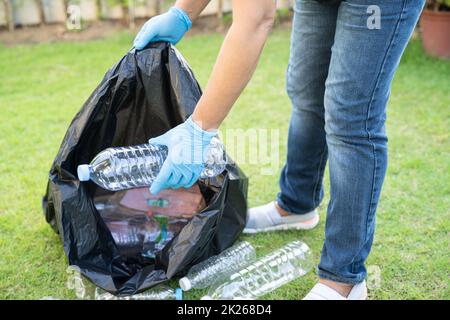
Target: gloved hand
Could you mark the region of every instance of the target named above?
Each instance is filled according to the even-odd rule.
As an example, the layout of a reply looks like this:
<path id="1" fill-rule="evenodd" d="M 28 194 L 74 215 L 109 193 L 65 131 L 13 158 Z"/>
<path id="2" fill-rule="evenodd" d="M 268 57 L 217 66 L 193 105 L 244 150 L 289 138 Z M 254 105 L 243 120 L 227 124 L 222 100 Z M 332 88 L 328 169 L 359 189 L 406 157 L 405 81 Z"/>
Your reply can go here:
<path id="1" fill-rule="evenodd" d="M 217 135 L 217 131 L 205 131 L 199 126 L 189 117 L 186 121 L 162 135 L 149 140 L 149 144 L 156 144 L 168 146 L 168 155 L 158 175 L 150 188 L 151 194 L 158 194 L 161 190 L 170 188 L 191 187 L 199 178 L 204 166 L 205 156 L 212 138 Z"/>
<path id="2" fill-rule="evenodd" d="M 188 14 L 181 9 L 176 7 L 172 7 L 166 13 L 153 17 L 146 22 L 137 35 L 134 41 L 134 47 L 139 50 L 144 48 L 149 42 L 161 41 L 165 41 L 176 44 L 190 28 L 192 24 L 188 15 Z"/>

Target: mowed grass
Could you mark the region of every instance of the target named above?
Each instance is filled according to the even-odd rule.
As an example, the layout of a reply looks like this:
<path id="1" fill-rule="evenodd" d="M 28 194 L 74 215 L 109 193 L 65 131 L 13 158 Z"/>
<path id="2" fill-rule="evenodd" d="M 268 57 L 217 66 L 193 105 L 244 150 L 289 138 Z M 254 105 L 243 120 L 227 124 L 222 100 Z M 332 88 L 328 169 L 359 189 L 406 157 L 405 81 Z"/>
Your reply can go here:
<path id="1" fill-rule="evenodd" d="M 0 48 L 0 298 L 13 299 L 38 299 L 44 296 L 73 299 L 75 294 L 65 287 L 67 261 L 58 237 L 45 222 L 41 206 L 49 169 L 70 121 L 107 71 L 130 47 L 132 35 L 124 33 L 108 39 L 81 43 L 60 43 Z M 450 259 L 449 252 L 450 216 L 450 62 L 425 57 L 419 42 L 412 42 L 407 49 L 395 78 L 388 110 L 388 124 L 390 163 L 378 210 L 376 238 L 367 264 L 373 272 L 369 282 L 375 283 L 369 294 L 371 299 L 449 299 Z M 285 146 L 290 110 L 290 104 L 284 89 L 284 76 L 289 54 L 289 30 L 276 30 L 270 37 L 254 77 L 224 124 L 223 128 L 254 128 L 279 129 L 281 145 L 279 149 L 280 158 L 273 175 L 262 175 L 260 166 L 243 162 L 242 167 L 250 179 L 248 203 L 251 207 L 273 200 L 278 190 L 278 175 L 285 157 Z M 241 237 L 256 246 L 259 257 L 293 240 L 302 240 L 312 247 L 316 264 L 319 260 L 324 237 L 327 196 L 320 208 L 321 222 L 317 228 L 308 232 L 292 231 Z M 205 84 L 224 36 L 216 34 L 188 37 L 177 46 L 189 62 L 201 84 Z M 313 271 L 308 275 L 280 288 L 263 298 L 284 299 L 301 299 L 318 279 Z M 191 291 L 185 297 L 192 299 L 200 298 L 204 291 Z M 325 185 L 328 192 L 328 174 Z"/>

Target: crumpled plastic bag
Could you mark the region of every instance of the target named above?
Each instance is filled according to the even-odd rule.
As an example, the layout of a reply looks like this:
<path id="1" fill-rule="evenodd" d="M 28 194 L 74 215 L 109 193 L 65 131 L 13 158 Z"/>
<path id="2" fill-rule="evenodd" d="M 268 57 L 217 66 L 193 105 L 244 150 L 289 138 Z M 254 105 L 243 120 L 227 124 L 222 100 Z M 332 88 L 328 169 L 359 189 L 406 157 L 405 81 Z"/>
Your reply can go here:
<path id="1" fill-rule="evenodd" d="M 88 278 L 97 286 L 115 295 L 131 295 L 142 291 L 174 277 L 183 275 L 193 265 L 228 248 L 235 242 L 245 225 L 247 205 L 246 200 L 248 182 L 246 176 L 231 160 L 223 174 L 215 178 L 203 181 L 201 191 L 207 206 L 191 218 L 172 239 L 152 258 L 136 254 L 131 256 L 122 254 L 105 222 L 95 207 L 94 198 L 111 196 L 115 193 L 101 189 L 91 182 L 79 183 L 75 170 L 79 164 L 89 163 L 97 153 L 109 147 L 132 145 L 146 143 L 149 138 L 160 135 L 184 121 L 192 112 L 201 95 L 201 90 L 188 65 L 177 50 L 167 43 L 153 43 L 143 50 L 129 52 L 111 68 L 75 117 L 69 127 L 50 170 L 46 194 L 43 199 L 43 207 L 46 220 L 59 235 L 70 265 L 78 266 L 82 274 Z"/>

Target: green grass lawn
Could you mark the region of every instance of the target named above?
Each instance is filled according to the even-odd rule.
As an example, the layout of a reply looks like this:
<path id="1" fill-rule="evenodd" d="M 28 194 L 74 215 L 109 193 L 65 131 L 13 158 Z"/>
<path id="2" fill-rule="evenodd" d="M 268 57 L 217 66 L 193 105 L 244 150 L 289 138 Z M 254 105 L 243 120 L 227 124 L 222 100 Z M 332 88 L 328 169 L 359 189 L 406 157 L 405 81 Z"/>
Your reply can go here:
<path id="1" fill-rule="evenodd" d="M 65 287 L 67 262 L 58 237 L 45 222 L 41 207 L 41 198 L 45 190 L 48 171 L 70 121 L 102 78 L 107 69 L 129 49 L 133 36 L 125 33 L 104 40 L 81 43 L 61 43 L 0 48 L 0 298 L 17 299 L 37 299 L 47 295 L 62 298 L 75 298 L 74 294 Z M 450 61 L 442 61 L 426 57 L 419 42 L 412 42 L 408 48 L 395 78 L 388 110 L 388 131 L 390 139 L 390 163 L 378 211 L 376 236 L 368 266 L 381 270 L 381 285 L 369 291 L 370 299 L 449 299 L 450 259 L 449 251 L 450 219 Z M 279 155 L 284 159 L 290 104 L 284 90 L 284 75 L 289 53 L 289 30 L 276 30 L 271 36 L 254 77 L 224 124 L 225 128 L 279 128 L 282 143 Z M 177 47 L 190 63 L 200 82 L 204 87 L 222 39 L 222 35 L 199 35 L 184 39 Z M 317 263 L 323 241 L 327 198 L 319 209 L 322 219 L 318 228 L 308 232 L 292 231 L 241 237 L 255 245 L 259 256 L 298 238 L 311 245 Z M 249 205 L 257 205 L 273 200 L 278 190 L 278 175 L 262 176 L 258 167 L 242 164 L 243 168 L 250 178 Z M 317 280 L 316 274 L 311 273 L 271 293 L 267 298 L 282 299 L 300 299 Z M 203 292 L 193 291 L 186 298 L 199 298 Z"/>

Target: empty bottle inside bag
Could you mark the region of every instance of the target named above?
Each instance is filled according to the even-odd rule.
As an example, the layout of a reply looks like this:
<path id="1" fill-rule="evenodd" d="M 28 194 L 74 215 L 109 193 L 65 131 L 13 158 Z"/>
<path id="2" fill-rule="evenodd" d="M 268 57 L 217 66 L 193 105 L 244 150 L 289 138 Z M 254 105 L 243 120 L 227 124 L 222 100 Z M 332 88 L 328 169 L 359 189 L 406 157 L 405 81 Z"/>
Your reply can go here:
<path id="1" fill-rule="evenodd" d="M 152 43 L 143 50 L 129 52 L 111 68 L 72 121 L 50 170 L 46 194 L 42 200 L 46 220 L 60 236 L 69 264 L 77 267 L 83 275 L 103 290 L 115 295 L 134 295 L 175 277 L 183 277 L 191 267 L 229 248 L 236 241 L 245 225 L 246 214 L 247 178 L 234 162 L 227 157 L 219 140 L 213 140 L 211 148 L 212 152 L 200 179 L 191 188 L 169 189 L 152 196 L 148 189 L 168 153 L 164 148 L 148 145 L 147 141 L 166 132 L 189 117 L 201 95 L 201 90 L 187 63 L 174 47 L 166 43 Z M 115 161 L 118 157 L 125 157 L 120 165 Z"/>
<path id="2" fill-rule="evenodd" d="M 117 192 L 113 195 L 99 196 L 94 199 L 95 207 L 106 224 L 121 254 L 128 257 L 139 255 L 146 258 L 155 258 L 158 252 L 162 250 L 181 230 L 191 219 L 194 215 L 202 211 L 206 206 L 206 201 L 200 190 L 200 182 L 188 189 L 182 188 L 174 190 L 170 189 L 162 191 L 156 195 L 150 194 L 149 189 L 145 187 L 131 189 Z"/>

